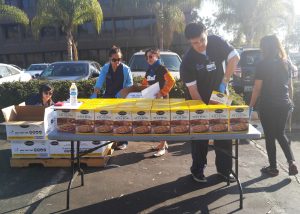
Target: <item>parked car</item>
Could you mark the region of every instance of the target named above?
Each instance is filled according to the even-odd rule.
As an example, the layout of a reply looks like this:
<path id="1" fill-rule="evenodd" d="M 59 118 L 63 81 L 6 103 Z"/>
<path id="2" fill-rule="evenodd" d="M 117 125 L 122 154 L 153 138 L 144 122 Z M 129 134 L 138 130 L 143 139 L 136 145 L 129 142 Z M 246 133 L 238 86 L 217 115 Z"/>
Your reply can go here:
<path id="1" fill-rule="evenodd" d="M 178 54 L 175 53 L 170 51 L 160 51 L 160 57 L 163 64 L 165 65 L 175 78 L 180 79 L 180 75 L 179 73 L 181 61 L 182 61 Z M 141 51 L 134 53 L 129 62 L 129 66 L 131 69 L 133 77 L 139 76 L 144 77 L 146 71 L 148 67 L 148 64 L 145 58 L 145 53 L 144 51 Z"/>
<path id="2" fill-rule="evenodd" d="M 31 75 L 24 73 L 24 71 L 18 69 L 8 64 L 4 64 L 0 63 L 0 84 L 1 84 L 5 82 L 22 81 L 28 81 L 32 79 Z"/>
<path id="3" fill-rule="evenodd" d="M 252 48 L 253 49 L 248 48 L 250 49 L 242 49 L 240 52 L 240 60 L 235 71 L 232 79 L 231 84 L 237 93 L 242 93 L 244 94 L 244 98 L 247 104 L 250 102 L 252 92 L 254 83 L 255 72 L 256 66 L 261 59 L 262 55 L 260 49 Z M 293 78 L 297 78 L 298 74 L 298 70 L 296 66 L 294 66 L 292 60 L 289 59 L 290 63 L 291 61 L 291 66 Z"/>
<path id="4" fill-rule="evenodd" d="M 55 62 L 51 64 L 43 71 L 39 77 L 39 79 L 46 80 L 70 80 L 75 81 L 84 80 L 95 77 L 99 76 L 99 67 L 101 67 L 97 62 L 91 61 L 63 61 L 59 62 Z"/>
<path id="5" fill-rule="evenodd" d="M 254 48 L 252 49 L 244 49 L 240 50 L 240 60 L 235 70 L 231 83 L 237 93 L 242 93 L 246 94 L 248 93 L 252 93 L 253 86 L 254 82 L 255 69 L 257 64 L 261 59 L 261 53 L 260 49 L 256 49 Z"/>
<path id="6" fill-rule="evenodd" d="M 13 64 L 8 64 L 10 65 L 18 69 L 18 70 L 25 71 L 25 69 L 22 69 L 22 68 L 18 66 Z"/>
<path id="7" fill-rule="evenodd" d="M 37 78 L 42 72 L 45 69 L 50 65 L 46 63 L 41 63 L 39 64 L 32 64 L 26 69 L 25 73 L 29 73 L 33 78 Z"/>

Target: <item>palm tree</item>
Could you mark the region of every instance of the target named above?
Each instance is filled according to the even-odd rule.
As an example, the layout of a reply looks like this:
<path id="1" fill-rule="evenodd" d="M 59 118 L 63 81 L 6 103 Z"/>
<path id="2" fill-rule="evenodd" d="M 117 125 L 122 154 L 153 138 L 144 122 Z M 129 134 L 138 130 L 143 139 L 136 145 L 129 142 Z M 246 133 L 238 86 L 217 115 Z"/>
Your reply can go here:
<path id="1" fill-rule="evenodd" d="M 20 9 L 16 7 L 12 6 L 11 6 L 4 4 L 4 0 L 0 0 L 0 21 L 10 21 L 21 24 L 26 25 L 30 24 L 29 23 L 29 20 L 25 12 L 24 12 Z"/>
<path id="2" fill-rule="evenodd" d="M 84 22 L 92 21 L 98 33 L 100 32 L 101 27 L 103 20 L 103 15 L 101 7 L 97 0 L 39 0 L 37 6 L 37 12 L 36 16 L 32 19 L 32 31 L 36 38 L 38 38 L 40 31 L 43 27 L 50 26 L 56 26 L 61 27 L 62 31 L 66 34 L 67 47 L 68 53 L 68 59 L 73 60 L 73 52 L 74 54 L 74 59 L 78 60 L 77 48 L 73 33 L 79 25 L 86 23 Z"/>
<path id="3" fill-rule="evenodd" d="M 149 10 L 153 12 L 156 19 L 156 25 L 159 48 L 163 49 L 164 47 L 169 48 L 173 39 L 174 32 L 180 33 L 184 31 L 185 23 L 185 16 L 183 12 L 182 8 L 187 7 L 195 7 L 199 8 L 202 0 L 184 0 L 186 1 L 180 0 L 129 0 L 126 1 L 122 0 L 116 0 L 115 4 L 121 7 L 125 5 L 134 5 L 134 7 L 138 9 L 142 9 L 149 8 Z"/>
<path id="4" fill-rule="evenodd" d="M 235 36 L 234 40 L 241 44 L 243 36 L 245 39 L 245 45 L 252 46 L 258 43 L 259 39 L 266 34 L 273 33 L 276 29 L 284 26 L 288 26 L 288 30 L 292 22 L 294 14 L 291 1 L 285 0 L 247 0 L 249 1 L 241 0 L 214 0 L 219 7 L 219 11 L 217 15 L 217 22 L 224 24 L 226 29 L 232 31 Z"/>

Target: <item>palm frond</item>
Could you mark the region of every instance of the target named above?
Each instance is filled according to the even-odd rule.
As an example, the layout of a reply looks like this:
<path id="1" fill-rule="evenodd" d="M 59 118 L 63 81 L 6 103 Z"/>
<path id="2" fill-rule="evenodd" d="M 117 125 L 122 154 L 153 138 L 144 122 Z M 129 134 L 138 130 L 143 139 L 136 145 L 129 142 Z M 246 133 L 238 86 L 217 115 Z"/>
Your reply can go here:
<path id="1" fill-rule="evenodd" d="M 3 4 L 0 4 L 0 20 L 9 21 L 13 21 L 13 22 L 25 25 L 27 25 L 29 24 L 29 20 L 25 12 L 24 12 L 18 8 L 16 8 L 16 7 Z"/>

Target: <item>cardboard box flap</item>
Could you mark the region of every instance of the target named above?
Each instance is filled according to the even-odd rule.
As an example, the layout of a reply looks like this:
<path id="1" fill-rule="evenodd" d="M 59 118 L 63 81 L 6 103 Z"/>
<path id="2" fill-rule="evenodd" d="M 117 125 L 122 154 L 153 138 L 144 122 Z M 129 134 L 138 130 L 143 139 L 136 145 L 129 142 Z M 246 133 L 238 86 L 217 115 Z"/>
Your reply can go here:
<path id="1" fill-rule="evenodd" d="M 16 106 L 17 117 L 17 121 L 42 121 L 44 120 L 45 108 L 44 106 Z"/>
<path id="2" fill-rule="evenodd" d="M 9 107 L 2 109 L 3 114 L 6 122 L 19 121 L 44 121 L 45 107 L 41 106 L 9 106 Z"/>
<path id="3" fill-rule="evenodd" d="M 140 92 L 148 86 L 140 86 L 134 85 L 132 86 L 127 88 L 123 88 L 120 92 L 120 96 L 123 98 L 126 98 L 129 93 L 134 92 Z"/>
<path id="4" fill-rule="evenodd" d="M 14 105 L 7 107 L 2 109 L 2 111 L 5 121 L 6 122 L 10 121 L 15 120 L 16 116 L 17 118 L 17 113 Z"/>
<path id="5" fill-rule="evenodd" d="M 24 126 L 35 125 L 39 126 L 43 125 L 44 121 L 7 121 L 9 122 L 5 122 L 2 124 L 9 125 L 13 125 Z"/>

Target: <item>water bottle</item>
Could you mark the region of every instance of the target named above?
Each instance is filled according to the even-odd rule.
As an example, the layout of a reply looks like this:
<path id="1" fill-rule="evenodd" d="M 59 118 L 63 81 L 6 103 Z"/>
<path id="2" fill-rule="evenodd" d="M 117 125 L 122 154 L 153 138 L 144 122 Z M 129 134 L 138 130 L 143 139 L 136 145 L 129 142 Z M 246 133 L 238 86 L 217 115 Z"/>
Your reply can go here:
<path id="1" fill-rule="evenodd" d="M 72 83 L 70 89 L 70 104 L 71 106 L 75 106 L 77 105 L 77 101 L 78 91 L 77 87 L 75 83 Z"/>

